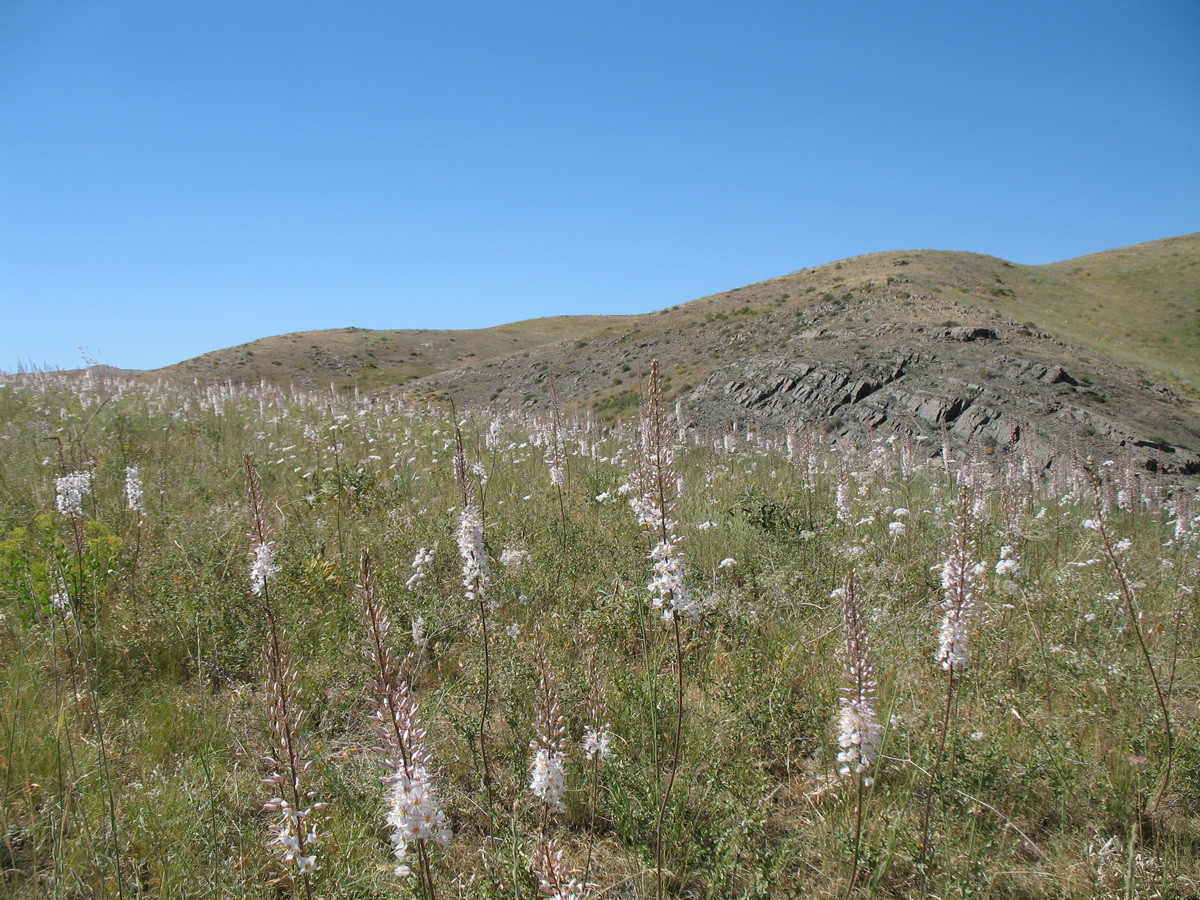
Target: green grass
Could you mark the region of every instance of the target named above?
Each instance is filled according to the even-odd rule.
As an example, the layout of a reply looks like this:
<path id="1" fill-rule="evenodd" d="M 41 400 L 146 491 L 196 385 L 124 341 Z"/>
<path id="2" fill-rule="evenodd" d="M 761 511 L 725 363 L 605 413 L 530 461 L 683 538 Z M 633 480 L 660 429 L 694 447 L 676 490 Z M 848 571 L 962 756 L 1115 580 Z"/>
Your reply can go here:
<path id="1" fill-rule="evenodd" d="M 13 897 L 297 896 L 297 884 L 267 841 L 263 602 L 249 591 L 241 455 L 255 456 L 283 565 L 270 594 L 293 647 L 314 766 L 307 778 L 321 801 L 318 897 L 410 896 L 413 887 L 394 878 L 367 699 L 362 627 L 354 589 L 359 548 L 371 551 L 399 654 L 414 650 L 413 679 L 455 841 L 432 852 L 439 897 L 537 897 L 529 856 L 545 819 L 528 789 L 539 639 L 560 687 L 570 740 L 567 812 L 547 824 L 577 869 L 591 852 L 592 897 L 654 897 L 654 833 L 672 730 L 676 675 L 671 627 L 649 606 L 650 549 L 619 489 L 633 445 L 628 432 L 570 433 L 567 484 L 560 497 L 525 425 L 504 420 L 499 444 L 486 442 L 490 417 L 463 422 L 468 456 L 488 473 L 482 494 L 491 562 L 492 710 L 486 727 L 499 805 L 489 817 L 477 762 L 483 669 L 477 606 L 464 598 L 455 535 L 460 497 L 451 470 L 453 425 L 438 414 L 333 398 L 122 385 L 122 392 L 66 378 L 32 375 L 0 386 L 0 894 Z M 1113 535 L 1133 541 L 1125 557 L 1155 675 L 1170 683 L 1174 773 L 1156 810 L 1152 806 L 1168 757 L 1149 672 L 1105 564 L 1078 564 L 1101 557 L 1091 498 L 1018 482 L 991 490 L 973 530 L 987 585 L 972 632 L 972 664 L 958 682 L 944 760 L 937 760 L 947 676 L 934 663 L 941 596 L 938 575 L 957 489 L 935 459 L 903 477 L 888 446 L 818 450 L 813 474 L 771 449 L 741 444 L 730 454 L 698 445 L 676 458 L 685 489 L 678 509 L 692 592 L 705 611 L 683 625 L 684 720 L 680 777 L 665 815 L 664 880 L 669 897 L 842 897 L 852 868 L 853 782 L 837 777 L 835 721 L 842 681 L 840 602 L 831 596 L 852 567 L 862 580 L 885 735 L 867 805 L 856 897 L 1183 897 L 1200 891 L 1200 757 L 1195 595 L 1196 545 L 1171 544 L 1170 514 L 1156 505 L 1111 511 Z M 602 770 L 594 820 L 578 741 L 585 723 L 589 657 L 595 660 L 608 697 L 616 754 Z M 77 557 L 72 522 L 55 511 L 55 475 L 86 468 L 96 472 Z M 1005 593 L 991 570 L 1006 542 L 1021 554 L 1019 589 Z M 124 466 L 138 465 L 145 483 L 145 520 L 124 508 Z M 852 469 L 852 523 L 836 520 L 836 468 Z M 420 547 L 435 548 L 427 580 L 409 591 L 410 561 Z M 932 859 L 919 866 L 922 811 L 931 788 Z M 58 577 L 72 588 L 72 616 L 49 603 Z M 518 572 L 498 563 L 507 546 L 530 551 Z M 889 536 L 895 508 L 911 510 L 904 536 Z M 414 649 L 409 626 L 423 616 L 428 644 Z"/>

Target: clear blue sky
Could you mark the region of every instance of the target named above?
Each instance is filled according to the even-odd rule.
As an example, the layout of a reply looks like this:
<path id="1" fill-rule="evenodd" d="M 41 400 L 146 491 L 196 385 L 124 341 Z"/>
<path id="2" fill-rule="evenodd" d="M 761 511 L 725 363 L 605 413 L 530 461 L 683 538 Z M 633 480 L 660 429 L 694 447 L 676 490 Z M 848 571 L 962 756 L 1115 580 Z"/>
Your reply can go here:
<path id="1" fill-rule="evenodd" d="M 81 352 L 110 365 L 147 369 L 272 334 L 331 327 L 470 328 L 541 315 L 644 312 L 832 260 L 874 251 L 918 248 L 965 249 L 1034 264 L 1200 230 L 1200 3 L 1190 0 L 956 2 L 721 2 L 657 0 L 254 2 L 250 0 L 3 0 L 0 4 L 0 368 L 80 365 Z"/>

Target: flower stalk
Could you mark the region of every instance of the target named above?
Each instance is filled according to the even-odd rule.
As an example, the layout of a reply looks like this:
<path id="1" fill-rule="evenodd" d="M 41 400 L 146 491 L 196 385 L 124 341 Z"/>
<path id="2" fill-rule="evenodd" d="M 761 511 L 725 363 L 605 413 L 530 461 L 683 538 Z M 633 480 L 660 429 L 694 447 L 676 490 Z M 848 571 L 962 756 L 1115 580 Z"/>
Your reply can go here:
<path id="1" fill-rule="evenodd" d="M 491 676 L 491 661 L 487 589 L 491 577 L 486 554 L 484 522 L 471 471 L 468 467 L 461 430 L 456 421 L 455 435 L 454 472 L 460 488 L 462 504 L 456 542 L 463 560 L 462 581 L 466 599 L 475 602 L 479 612 L 484 661 L 484 680 L 479 725 L 480 757 L 483 769 L 482 777 L 488 798 L 489 817 L 495 817 L 495 801 L 486 728 L 490 714 Z"/>
<path id="2" fill-rule="evenodd" d="M 662 618 L 672 623 L 676 666 L 676 712 L 668 774 L 656 821 L 656 896 L 661 900 L 664 893 L 663 864 L 663 831 L 666 812 L 677 775 L 681 754 L 684 705 L 683 646 L 679 614 L 684 613 L 693 620 L 699 617 L 699 607 L 691 597 L 684 579 L 684 557 L 680 547 L 683 538 L 678 533 L 679 523 L 674 518 L 678 486 L 674 465 L 673 435 L 663 401 L 658 364 L 654 359 L 641 412 L 640 433 L 641 440 L 636 475 L 638 492 L 631 503 L 645 535 L 655 543 L 650 553 L 654 575 L 647 587 L 652 596 L 652 607 L 662 610 Z"/>
<path id="3" fill-rule="evenodd" d="M 838 718 L 839 774 L 853 778 L 855 783 L 855 820 L 851 874 L 845 896 L 850 896 L 858 876 L 864 808 L 864 788 L 873 784 L 873 777 L 866 774 L 876 759 L 881 738 L 881 729 L 877 712 L 877 683 L 866 629 L 858 580 L 852 570 L 847 574 L 842 590 L 844 635 L 843 686 Z"/>
<path id="4" fill-rule="evenodd" d="M 391 803 L 387 820 L 392 829 L 390 838 L 398 864 L 394 873 L 403 879 L 413 873 L 406 859 L 411 848 L 416 848 L 419 890 L 424 900 L 435 900 L 436 894 L 427 844 L 433 839 L 444 847 L 449 845 L 452 833 L 433 786 L 431 752 L 426 742 L 417 702 L 412 693 L 408 667 L 397 658 L 392 645 L 390 620 L 377 592 L 377 585 L 368 550 L 362 549 L 357 594 L 367 635 L 365 654 L 371 674 L 367 690 L 375 710 L 376 734 L 383 745 L 377 750 L 389 775 L 383 779 L 391 787 Z"/>
<path id="5" fill-rule="evenodd" d="M 313 815 L 327 804 L 315 801 L 316 792 L 305 789 L 304 782 L 313 765 L 302 730 L 305 715 L 301 705 L 297 676 L 286 632 L 278 621 L 270 596 L 270 584 L 280 571 L 274 557 L 271 523 L 266 513 L 261 483 L 252 458 L 248 453 L 243 460 L 247 503 L 248 535 L 251 547 L 249 580 L 252 593 L 261 598 L 267 629 L 264 662 L 271 750 L 263 759 L 272 771 L 262 782 L 274 792 L 263 808 L 277 817 L 269 828 L 274 836 L 269 843 L 279 851 L 283 862 L 293 877 L 299 876 L 307 899 L 313 897 L 312 876 L 318 866 L 315 846 L 320 838 Z"/>

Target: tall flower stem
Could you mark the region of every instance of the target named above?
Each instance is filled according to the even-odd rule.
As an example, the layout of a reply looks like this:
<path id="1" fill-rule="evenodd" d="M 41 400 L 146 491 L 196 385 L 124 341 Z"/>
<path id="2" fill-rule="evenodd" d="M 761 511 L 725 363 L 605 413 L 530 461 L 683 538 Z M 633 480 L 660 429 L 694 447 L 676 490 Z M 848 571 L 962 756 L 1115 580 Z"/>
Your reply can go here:
<path id="1" fill-rule="evenodd" d="M 296 728 L 299 722 L 299 710 L 294 707 L 294 671 L 291 665 L 289 649 L 268 600 L 264 599 L 268 621 L 267 682 L 270 699 L 270 715 L 276 755 L 283 749 L 282 768 L 286 769 L 286 779 L 274 778 L 276 786 L 286 785 L 292 812 L 298 816 L 305 808 L 306 799 L 301 787 L 301 775 L 307 767 L 302 758 Z M 301 819 L 295 823 L 296 858 L 309 857 L 308 837 Z M 306 898 L 313 896 L 309 872 L 301 870 L 301 876 Z M 290 815 L 284 806 L 280 811 L 286 821 Z"/>
<path id="2" fill-rule="evenodd" d="M 608 711 L 606 695 L 595 652 L 588 656 L 589 696 L 589 723 L 585 726 L 582 742 L 583 756 L 591 763 L 588 805 L 588 831 L 593 837 L 588 843 L 587 855 L 581 887 L 586 891 L 589 883 L 594 846 L 594 835 L 596 813 L 600 784 L 601 765 L 611 754 L 610 735 L 611 725 L 608 720 Z"/>
<path id="3" fill-rule="evenodd" d="M 1113 541 L 1108 509 L 1101 495 L 1101 484 L 1099 478 L 1093 475 L 1092 484 L 1096 507 L 1096 527 L 1105 559 L 1117 585 L 1123 608 L 1151 680 L 1157 704 L 1163 718 L 1163 727 L 1166 746 L 1166 758 L 1163 774 L 1150 809 L 1151 815 L 1157 811 L 1170 782 L 1174 752 L 1174 731 L 1166 695 L 1149 651 L 1141 625 L 1141 616 L 1137 607 L 1134 589 L 1124 563 Z"/>
<path id="4" fill-rule="evenodd" d="M 631 501 L 645 535 L 655 542 L 650 554 L 655 575 L 648 587 L 653 596 L 651 605 L 663 611 L 663 618 L 672 622 L 676 665 L 676 711 L 669 769 L 656 821 L 655 836 L 656 858 L 656 896 L 661 900 L 664 894 L 663 865 L 663 835 L 666 813 L 676 779 L 681 756 L 684 706 L 684 654 L 679 615 L 686 612 L 692 619 L 698 616 L 698 608 L 686 588 L 683 576 L 683 555 L 679 548 L 678 523 L 673 517 L 676 503 L 676 480 L 673 464 L 673 435 L 664 409 L 657 359 L 652 364 L 641 416 L 641 436 L 636 475 L 638 496 Z"/>
<path id="5" fill-rule="evenodd" d="M 274 561 L 272 530 L 264 508 L 264 498 L 259 477 L 251 456 L 246 454 L 243 461 L 252 562 L 250 576 L 252 592 L 260 597 L 267 626 L 267 645 L 264 651 L 272 754 L 264 760 L 276 770 L 264 783 L 279 790 L 281 795 L 271 798 L 263 808 L 279 815 L 280 819 L 272 828 L 277 832 L 274 841 L 284 848 L 284 862 L 296 864 L 307 899 L 311 900 L 313 891 L 310 873 L 316 865 L 310 844 L 315 840 L 315 826 L 306 832 L 306 820 L 324 804 L 311 802 L 313 794 L 302 789 L 302 778 L 312 766 L 306 760 L 299 733 L 304 711 L 299 707 L 296 675 L 286 634 L 278 621 L 268 586 L 279 570 Z"/>
<path id="6" fill-rule="evenodd" d="M 478 503 L 476 489 L 467 462 L 461 429 L 455 419 L 455 439 L 454 472 L 460 488 L 462 503 L 457 539 L 463 562 L 463 575 L 462 582 L 467 598 L 476 602 L 479 611 L 484 665 L 484 679 L 479 720 L 479 740 L 482 777 L 488 798 L 489 819 L 495 819 L 495 800 L 487 736 L 487 725 L 490 714 L 491 684 L 491 651 L 486 590 L 489 578 L 485 544 L 483 515 Z"/>
<path id="7" fill-rule="evenodd" d="M 402 665 L 391 647 L 389 618 L 377 595 L 375 579 L 368 550 L 361 551 L 358 593 L 362 618 L 367 630 L 366 656 L 372 675 L 368 688 L 375 708 L 376 734 L 383 743 L 384 766 L 394 774 L 386 780 L 393 788 L 393 807 L 389 814 L 389 823 L 395 827 L 392 838 L 397 858 L 403 861 L 411 845 L 416 844 L 420 892 L 424 900 L 437 900 L 427 843 L 432 837 L 444 845 L 449 843 L 450 833 L 433 789 L 430 771 L 431 758 L 407 670 L 412 657 Z M 410 870 L 402 864 L 396 872 L 406 876 Z"/>
<path id="8" fill-rule="evenodd" d="M 850 896 L 857 880 L 860 856 L 865 787 L 873 782 L 867 773 L 877 758 L 881 734 L 877 709 L 877 685 L 857 576 L 850 570 L 841 589 L 845 638 L 843 668 L 844 684 L 838 717 L 839 775 L 853 775 L 855 782 L 855 820 L 851 874 L 846 887 L 845 898 Z"/>
<path id="9" fill-rule="evenodd" d="M 67 603 L 78 651 L 69 651 L 71 658 L 71 675 L 76 701 L 81 702 L 80 689 L 77 680 L 77 667 L 82 666 L 96 738 L 101 779 L 105 789 L 107 810 L 113 846 L 113 856 L 118 897 L 124 897 L 124 885 L 121 859 L 120 836 L 116 814 L 115 796 L 109 770 L 109 761 L 98 688 L 99 674 L 98 669 L 100 612 L 98 591 L 93 590 L 91 630 L 92 644 L 90 649 L 81 619 L 82 601 L 88 584 L 86 558 L 87 549 L 83 500 L 91 491 L 94 475 L 90 470 L 71 473 L 65 471 L 61 441 L 58 441 L 60 470 L 64 472 L 56 481 L 56 508 L 70 520 L 74 542 L 75 583 L 73 591 L 68 588 L 64 571 L 60 580 L 67 595 Z"/>
<path id="10" fill-rule="evenodd" d="M 598 755 L 592 759 L 591 772 L 591 781 L 588 804 L 588 833 L 593 837 L 589 840 L 582 882 L 585 891 L 589 882 L 593 854 L 596 807 L 598 798 L 600 779 L 600 760 Z"/>
<path id="11" fill-rule="evenodd" d="M 491 772 L 488 744 L 486 736 L 486 727 L 490 712 L 491 663 L 489 627 L 486 602 L 480 597 L 479 606 L 484 664 L 484 679 L 479 726 L 480 755 L 483 768 L 483 778 L 488 798 L 489 816 L 494 817 L 495 813 L 494 787 Z"/>
<path id="12" fill-rule="evenodd" d="M 974 522 L 971 493 L 964 486 L 959 492 L 953 529 L 941 568 L 943 618 L 939 631 L 940 646 L 936 658 L 948 675 L 946 700 L 940 731 L 939 748 L 931 768 L 923 818 L 920 860 L 925 869 L 924 879 L 928 878 L 930 846 L 930 825 L 933 795 L 945 755 L 953 705 L 956 675 L 966 672 L 970 657 L 969 643 L 978 588 L 977 579 L 983 569 L 976 559 L 976 545 L 971 536 Z"/>
<path id="13" fill-rule="evenodd" d="M 939 747 L 930 772 L 922 820 L 922 837 L 919 861 L 923 866 L 927 866 L 929 861 L 930 829 L 933 796 L 940 768 L 945 755 L 947 739 L 951 716 L 954 687 L 954 671 L 951 667 L 948 676 L 946 700 L 940 731 Z"/>

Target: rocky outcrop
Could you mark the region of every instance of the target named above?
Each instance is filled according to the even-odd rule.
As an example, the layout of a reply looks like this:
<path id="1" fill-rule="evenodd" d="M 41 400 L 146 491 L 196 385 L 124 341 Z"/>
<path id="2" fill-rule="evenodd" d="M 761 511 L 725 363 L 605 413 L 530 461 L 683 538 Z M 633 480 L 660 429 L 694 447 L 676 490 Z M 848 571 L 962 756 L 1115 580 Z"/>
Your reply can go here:
<path id="1" fill-rule="evenodd" d="M 963 342 L 969 342 L 985 340 L 997 340 L 997 334 L 992 328 L 978 327 L 958 326 L 945 329 L 936 335 L 939 339 Z"/>
<path id="2" fill-rule="evenodd" d="M 697 427 L 715 427 L 731 418 L 755 421 L 761 426 L 783 428 L 792 421 L 821 427 L 834 440 L 856 438 L 869 431 L 891 430 L 924 437 L 932 453 L 940 452 L 943 428 L 957 447 L 973 445 L 990 453 L 1020 450 L 1048 468 L 1072 445 L 1105 459 L 1127 453 L 1145 470 L 1184 474 L 1200 474 L 1200 453 L 1176 445 L 1168 438 L 1139 432 L 1135 415 L 1108 416 L 1093 409 L 1109 402 L 1105 391 L 1129 391 L 1128 386 L 1101 384 L 1071 374 L 1061 365 L 1002 353 L 985 359 L 915 347 L 882 361 L 865 358 L 861 346 L 825 341 L 806 348 L 813 356 L 761 356 L 726 366 L 686 396 L 686 405 Z M 934 332 L 934 340 L 945 340 L 950 330 L 967 336 L 950 338 L 957 343 L 999 340 L 991 328 L 964 328 Z M 1146 391 L 1142 402 L 1171 402 Z"/>
<path id="3" fill-rule="evenodd" d="M 702 406 L 716 397 L 718 404 L 733 402 L 742 410 L 756 412 L 760 418 L 772 419 L 801 405 L 818 418 L 832 416 L 842 407 L 859 403 L 900 377 L 911 359 L 905 358 L 890 365 L 866 367 L 858 370 L 812 362 L 789 362 L 781 360 L 768 360 L 743 368 L 740 377 L 718 384 L 715 376 L 688 397 L 689 406 Z"/>

